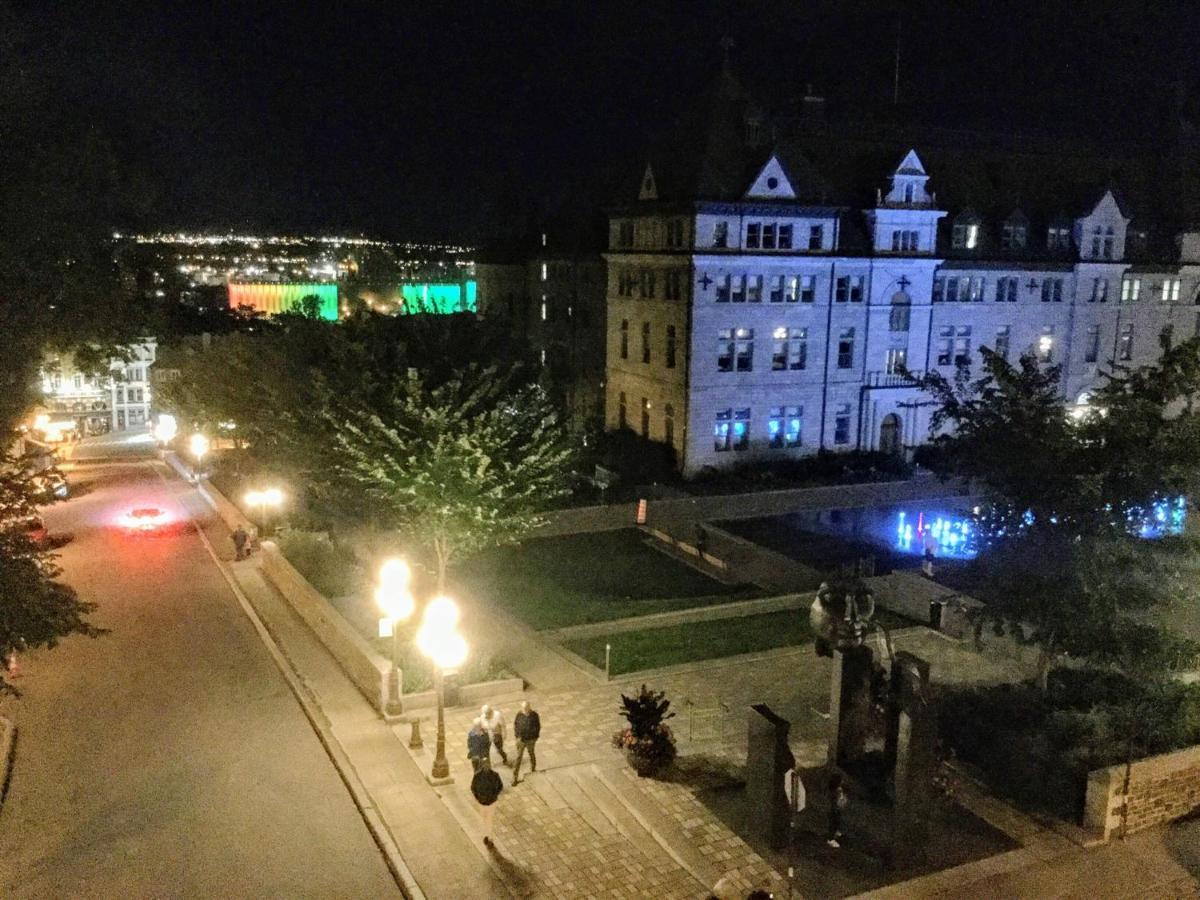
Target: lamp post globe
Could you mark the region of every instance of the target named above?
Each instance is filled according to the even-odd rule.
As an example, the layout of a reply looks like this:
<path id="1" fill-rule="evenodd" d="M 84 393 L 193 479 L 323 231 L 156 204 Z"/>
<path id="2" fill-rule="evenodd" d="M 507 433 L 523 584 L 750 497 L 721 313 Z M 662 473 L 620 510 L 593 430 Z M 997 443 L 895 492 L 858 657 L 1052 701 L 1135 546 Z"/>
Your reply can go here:
<path id="1" fill-rule="evenodd" d="M 409 588 L 410 572 L 404 559 L 394 558 L 385 561 L 380 567 L 374 594 L 375 600 L 391 632 L 391 668 L 389 672 L 387 696 L 385 707 L 386 715 L 403 715 L 401 675 L 398 658 L 399 625 L 411 617 L 415 609 L 415 601 Z"/>
<path id="2" fill-rule="evenodd" d="M 460 668 L 467 659 L 469 650 L 466 641 L 455 629 L 460 615 L 457 605 L 448 597 L 441 596 L 433 599 L 427 606 L 416 638 L 418 647 L 431 661 L 434 671 L 437 702 L 437 735 L 435 756 L 430 774 L 435 781 L 449 779 L 449 767 L 445 752 L 445 732 L 444 715 L 445 695 L 444 680 L 446 674 Z"/>

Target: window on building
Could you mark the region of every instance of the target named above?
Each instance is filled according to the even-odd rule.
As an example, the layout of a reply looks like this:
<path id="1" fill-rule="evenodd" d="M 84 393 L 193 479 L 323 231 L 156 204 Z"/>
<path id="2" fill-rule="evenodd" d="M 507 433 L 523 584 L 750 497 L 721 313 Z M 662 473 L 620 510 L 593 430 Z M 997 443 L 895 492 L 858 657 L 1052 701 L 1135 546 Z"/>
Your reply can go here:
<path id="1" fill-rule="evenodd" d="M 669 446 L 674 446 L 674 410 L 673 405 L 668 403 L 664 408 L 664 441 Z"/>
<path id="2" fill-rule="evenodd" d="M 1041 284 L 1041 298 L 1042 302 L 1061 302 L 1063 298 L 1063 278 L 1045 278 Z"/>
<path id="3" fill-rule="evenodd" d="M 769 298 L 770 302 L 775 303 L 783 302 L 784 296 L 784 286 L 785 278 L 781 275 L 774 275 L 770 277 L 768 291 L 769 289 Z"/>
<path id="4" fill-rule="evenodd" d="M 799 277 L 800 302 L 811 303 L 815 301 L 815 276 L 807 275 Z"/>
<path id="5" fill-rule="evenodd" d="M 893 252 L 912 252 L 918 250 L 918 232 L 914 230 L 894 230 L 892 233 L 892 248 Z"/>
<path id="6" fill-rule="evenodd" d="M 955 338 L 954 361 L 954 365 L 970 365 L 971 359 L 971 326 L 958 326 Z"/>
<path id="7" fill-rule="evenodd" d="M 770 407 L 768 415 L 768 446 L 773 449 L 781 449 L 785 447 L 785 407 L 779 407 Z"/>
<path id="8" fill-rule="evenodd" d="M 713 239 L 713 248 L 726 248 L 728 245 L 728 223 L 725 221 L 719 221 L 714 224 Z"/>
<path id="9" fill-rule="evenodd" d="M 835 298 L 836 302 L 861 302 L 863 298 L 864 276 L 842 276 L 837 279 Z"/>
<path id="10" fill-rule="evenodd" d="M 776 227 L 775 223 L 764 223 L 762 226 L 762 241 L 761 245 L 763 249 L 775 249 L 776 245 Z"/>
<path id="11" fill-rule="evenodd" d="M 1054 351 L 1054 326 L 1048 325 L 1043 327 L 1041 335 L 1039 336 L 1036 348 L 1039 361 L 1045 363 L 1052 363 Z"/>
<path id="12" fill-rule="evenodd" d="M 1002 229 L 1001 242 L 1002 249 L 1023 249 L 1026 245 L 1026 226 L 1012 223 L 1005 223 Z"/>
<path id="13" fill-rule="evenodd" d="M 824 246 L 824 225 L 811 225 L 809 231 L 808 250 L 821 250 Z"/>
<path id="14" fill-rule="evenodd" d="M 1140 297 L 1141 278 L 1127 276 L 1122 279 L 1121 299 L 1122 303 L 1137 302 Z"/>
<path id="15" fill-rule="evenodd" d="M 997 279 L 996 289 L 996 302 L 1016 302 L 1018 297 L 1019 283 L 1017 277 L 1008 276 Z"/>
<path id="16" fill-rule="evenodd" d="M 1060 225 L 1051 225 L 1047 231 L 1047 249 L 1053 251 L 1066 250 L 1070 250 L 1070 228 Z"/>
<path id="17" fill-rule="evenodd" d="M 1092 257 L 1107 260 L 1113 258 L 1115 236 L 1113 227 L 1094 226 L 1092 240 Z"/>
<path id="18" fill-rule="evenodd" d="M 953 361 L 953 346 L 955 330 L 953 326 L 941 326 L 939 329 L 939 336 L 936 348 L 936 364 L 939 366 L 950 366 Z"/>
<path id="19" fill-rule="evenodd" d="M 640 295 L 641 299 L 653 299 L 656 295 L 656 271 L 653 269 L 642 269 L 640 272 L 640 279 L 639 283 Z"/>
<path id="20" fill-rule="evenodd" d="M 735 345 L 733 329 L 722 329 L 718 332 L 717 355 L 717 372 L 733 372 Z"/>
<path id="21" fill-rule="evenodd" d="M 1090 363 L 1095 363 L 1098 359 L 1100 335 L 1100 330 L 1098 325 L 1092 325 L 1088 327 L 1085 340 L 1084 361 Z"/>
<path id="22" fill-rule="evenodd" d="M 906 357 L 907 351 L 903 348 L 890 348 L 887 352 L 885 366 L 885 370 L 886 374 L 899 374 L 906 368 Z"/>
<path id="23" fill-rule="evenodd" d="M 628 320 L 622 320 L 620 328 L 620 358 L 624 360 L 628 358 L 629 326 Z"/>
<path id="24" fill-rule="evenodd" d="M 1168 351 L 1173 347 L 1174 326 L 1171 322 L 1165 325 L 1160 333 L 1160 341 L 1164 351 Z"/>
<path id="25" fill-rule="evenodd" d="M 932 288 L 932 302 L 943 302 L 945 299 L 946 285 L 946 277 L 939 276 L 934 278 Z"/>
<path id="26" fill-rule="evenodd" d="M 621 221 L 618 226 L 618 246 L 621 248 L 629 248 L 633 247 L 634 241 L 634 223 L 631 221 Z"/>
<path id="27" fill-rule="evenodd" d="M 759 249 L 761 241 L 761 224 L 757 222 L 747 223 L 745 245 L 746 249 Z"/>
<path id="28" fill-rule="evenodd" d="M 1002 359 L 1007 360 L 1009 355 L 1010 341 L 1010 326 L 999 326 L 996 331 L 993 352 Z"/>
<path id="29" fill-rule="evenodd" d="M 1181 279 L 1177 278 L 1169 279 L 1169 295 L 1167 299 L 1171 302 L 1178 302 L 1180 297 L 1181 285 Z"/>
<path id="30" fill-rule="evenodd" d="M 651 336 L 651 326 L 649 322 L 643 322 L 641 329 L 641 340 L 642 360 L 643 364 L 649 364 L 651 357 L 651 350 L 650 346 Z"/>
<path id="31" fill-rule="evenodd" d="M 807 328 L 781 326 L 774 329 L 773 333 L 772 358 L 772 371 L 792 370 L 796 371 L 805 369 L 807 360 Z"/>
<path id="32" fill-rule="evenodd" d="M 1109 281 L 1104 278 L 1095 278 L 1093 281 L 1092 291 L 1088 302 L 1096 302 L 1103 303 L 1107 301 Z"/>
<path id="33" fill-rule="evenodd" d="M 845 445 L 850 442 L 851 404 L 840 404 L 837 408 L 835 417 L 834 440 L 834 445 Z"/>
<path id="34" fill-rule="evenodd" d="M 743 451 L 749 448 L 750 434 L 750 424 L 751 412 L 749 408 L 735 409 L 733 425 L 732 444 L 734 451 Z"/>
<path id="35" fill-rule="evenodd" d="M 625 392 L 619 392 L 618 419 L 618 428 L 623 429 L 627 427 L 627 401 Z"/>
<path id="36" fill-rule="evenodd" d="M 663 283 L 664 287 L 664 298 L 670 300 L 677 300 L 681 299 L 682 293 L 682 273 L 676 270 L 671 270 L 664 273 Z"/>
<path id="37" fill-rule="evenodd" d="M 747 283 L 746 292 L 748 301 L 754 303 L 761 302 L 762 298 L 763 279 L 762 275 L 747 276 Z"/>
<path id="38" fill-rule="evenodd" d="M 734 330 L 736 362 L 736 372 L 749 372 L 753 370 L 754 329 L 738 328 Z"/>
<path id="39" fill-rule="evenodd" d="M 1133 353 L 1133 342 L 1134 338 L 1133 329 L 1133 325 L 1128 323 L 1121 326 L 1118 343 L 1118 359 L 1122 361 L 1128 361 L 1132 359 Z"/>
<path id="40" fill-rule="evenodd" d="M 855 334 L 855 329 L 852 327 L 840 330 L 837 352 L 837 367 L 840 369 L 850 369 L 853 365 Z"/>
<path id="41" fill-rule="evenodd" d="M 642 396 L 641 401 L 641 434 L 644 439 L 649 439 L 650 435 L 650 402 L 648 398 Z"/>
<path id="42" fill-rule="evenodd" d="M 737 303 L 744 302 L 746 298 L 746 276 L 742 275 L 732 276 L 731 285 L 731 301 Z"/>
<path id="43" fill-rule="evenodd" d="M 984 282 L 982 276 L 975 276 L 963 279 L 964 285 L 964 294 L 962 298 L 963 301 L 979 302 L 983 300 L 983 292 Z"/>
<path id="44" fill-rule="evenodd" d="M 540 280 L 544 282 L 548 280 L 548 265 L 546 262 L 542 262 L 540 266 Z"/>
<path id="45" fill-rule="evenodd" d="M 676 328 L 673 324 L 666 327 L 666 337 L 665 362 L 666 368 L 674 368 L 676 365 Z"/>
<path id="46" fill-rule="evenodd" d="M 731 450 L 732 409 L 727 409 L 716 411 L 714 423 L 714 451 L 719 452 L 725 452 Z"/>
<path id="47" fill-rule="evenodd" d="M 952 246 L 956 249 L 976 249 L 978 245 L 980 228 L 979 224 L 974 222 L 956 223 L 952 229 Z"/>
<path id="48" fill-rule="evenodd" d="M 684 221 L 681 219 L 668 220 L 667 227 L 667 246 L 671 248 L 680 248 L 684 246 Z"/>
<path id="49" fill-rule="evenodd" d="M 793 225 L 789 224 L 780 224 L 778 231 L 778 245 L 779 249 L 792 249 L 793 245 Z"/>
<path id="50" fill-rule="evenodd" d="M 906 293 L 898 292 L 892 296 L 889 318 L 889 331 L 894 332 L 909 332 L 910 325 L 911 299 Z"/>
<path id="51" fill-rule="evenodd" d="M 785 441 L 788 448 L 801 447 L 803 434 L 803 406 L 785 406 L 786 428 Z"/>
<path id="52" fill-rule="evenodd" d="M 548 315 L 548 304 L 546 296 L 542 294 L 540 302 L 540 318 L 543 322 L 547 321 Z"/>
<path id="53" fill-rule="evenodd" d="M 731 298 L 731 285 L 732 279 L 729 274 L 724 274 L 719 276 L 716 282 L 717 289 L 716 294 L 716 302 L 729 302 Z"/>
<path id="54" fill-rule="evenodd" d="M 911 182 L 905 184 L 903 191 L 904 202 L 910 204 L 914 202 L 914 198 L 915 190 L 914 186 Z"/>
<path id="55" fill-rule="evenodd" d="M 78 391 L 82 389 L 83 383 L 82 375 L 80 373 L 76 373 L 73 377 L 74 388 Z"/>

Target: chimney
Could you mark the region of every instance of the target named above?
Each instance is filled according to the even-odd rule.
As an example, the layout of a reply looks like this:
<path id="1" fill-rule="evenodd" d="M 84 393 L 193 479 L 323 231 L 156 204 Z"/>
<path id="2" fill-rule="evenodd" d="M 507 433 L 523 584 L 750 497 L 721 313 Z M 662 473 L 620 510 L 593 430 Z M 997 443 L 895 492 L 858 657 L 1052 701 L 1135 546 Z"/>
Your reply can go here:
<path id="1" fill-rule="evenodd" d="M 814 93 L 813 86 L 810 82 L 806 87 L 806 91 L 801 103 L 800 115 L 801 125 L 808 127 L 819 127 L 825 125 L 825 98 Z"/>

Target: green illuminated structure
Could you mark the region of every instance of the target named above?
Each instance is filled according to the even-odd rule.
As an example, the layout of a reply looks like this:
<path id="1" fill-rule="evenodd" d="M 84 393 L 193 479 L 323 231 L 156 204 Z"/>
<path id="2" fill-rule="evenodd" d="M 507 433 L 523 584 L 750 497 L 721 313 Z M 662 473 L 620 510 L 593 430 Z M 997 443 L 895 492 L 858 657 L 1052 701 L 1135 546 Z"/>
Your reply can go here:
<path id="1" fill-rule="evenodd" d="M 477 284 L 474 279 L 458 283 L 422 283 L 402 284 L 399 289 L 404 302 L 401 312 L 411 314 L 424 313 L 447 314 L 476 311 Z"/>
<path id="2" fill-rule="evenodd" d="M 300 311 L 304 300 L 309 297 L 316 297 L 317 307 L 319 318 L 335 322 L 339 316 L 338 285 L 330 283 L 241 283 L 228 282 L 229 308 L 236 310 L 241 307 L 249 307 L 267 315 Z"/>

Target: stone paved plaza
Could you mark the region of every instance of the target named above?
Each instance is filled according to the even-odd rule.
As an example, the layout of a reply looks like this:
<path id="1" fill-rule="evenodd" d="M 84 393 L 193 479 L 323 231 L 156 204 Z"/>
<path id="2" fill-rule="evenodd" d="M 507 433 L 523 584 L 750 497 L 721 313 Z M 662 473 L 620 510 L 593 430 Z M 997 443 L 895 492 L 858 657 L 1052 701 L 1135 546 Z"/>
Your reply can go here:
<path id="1" fill-rule="evenodd" d="M 745 892 L 757 886 L 786 891 L 785 877 L 726 826 L 696 795 L 716 779 L 738 777 L 746 752 L 746 709 L 753 703 L 765 702 L 792 722 L 792 749 L 801 765 L 819 765 L 825 757 L 830 662 L 806 647 L 769 654 L 756 661 L 714 661 L 686 672 L 645 678 L 652 688 L 665 690 L 678 716 L 671 720 L 681 755 L 674 771 L 662 780 L 636 778 L 609 740 L 624 722 L 618 711 L 620 694 L 635 692 L 643 679 L 632 677 L 583 689 L 537 691 L 494 698 L 510 730 L 506 748 L 512 761 L 516 754 L 510 726 L 523 695 L 542 715 L 542 736 L 537 745 L 539 770 L 531 775 L 525 762 L 520 785 L 511 787 L 511 772 L 494 753 L 494 763 L 507 783 L 496 814 L 498 853 L 522 895 L 564 897 L 704 897 L 719 877 L 728 876 Z M 920 627 L 897 634 L 896 645 L 930 659 L 935 679 L 946 681 L 996 680 L 1025 674 L 1015 660 L 986 657 Z M 465 737 L 478 708 L 455 707 L 446 711 L 447 749 L 455 782 L 447 794 L 459 809 L 475 815 L 469 791 L 471 768 L 466 758 Z M 427 768 L 432 756 L 431 721 L 425 724 L 425 750 L 416 754 L 419 764 Z"/>

